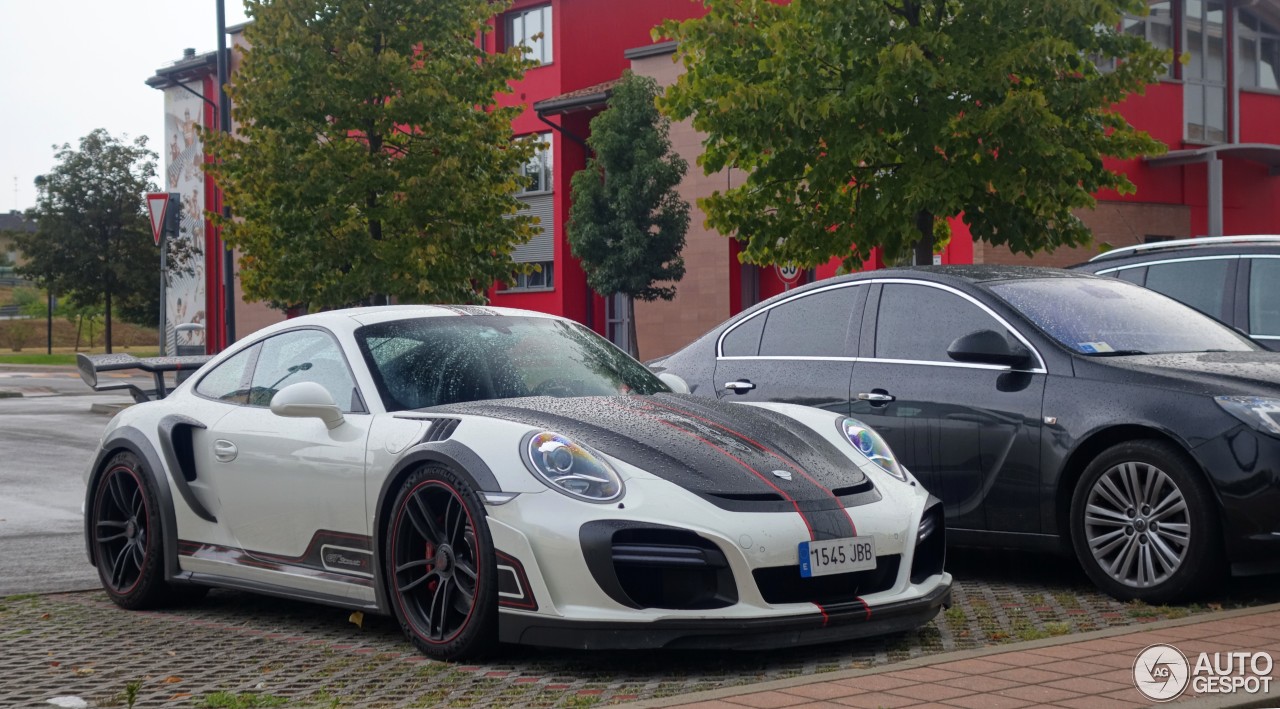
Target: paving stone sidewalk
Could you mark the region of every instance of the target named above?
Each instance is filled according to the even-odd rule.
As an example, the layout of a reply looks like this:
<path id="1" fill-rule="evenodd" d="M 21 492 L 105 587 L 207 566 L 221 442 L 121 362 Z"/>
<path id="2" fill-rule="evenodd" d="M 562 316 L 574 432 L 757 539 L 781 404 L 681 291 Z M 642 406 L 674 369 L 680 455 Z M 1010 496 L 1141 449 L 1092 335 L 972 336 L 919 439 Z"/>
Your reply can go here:
<path id="1" fill-rule="evenodd" d="M 1280 657 L 1280 603 L 1267 606 L 1181 620 L 1156 622 L 1146 627 L 1105 630 L 1085 635 L 1020 643 L 1010 646 L 939 655 L 871 670 L 845 671 L 629 704 L 632 709 L 675 707 L 686 709 L 742 709 L 748 707 L 844 708 L 848 707 L 1010 709 L 1029 707 L 1063 707 L 1069 709 L 1123 709 L 1154 704 L 1135 686 L 1136 663 L 1143 650 L 1154 645 L 1170 645 L 1183 653 L 1193 669 L 1200 653 L 1268 652 L 1272 658 Z M 1196 683 L 1190 679 L 1186 690 L 1171 701 L 1182 708 L 1273 706 L 1280 704 L 1280 685 L 1267 692 L 1195 693 Z M 1274 665 L 1266 676 L 1276 678 Z"/>
<path id="2" fill-rule="evenodd" d="M 1168 607 L 1118 602 L 1096 591 L 1073 565 L 1052 556 L 959 551 L 948 564 L 958 578 L 954 607 L 916 631 L 862 641 L 770 652 L 582 652 L 504 646 L 488 663 L 467 665 L 431 662 L 414 651 L 391 619 L 365 615 L 360 628 L 346 610 L 221 590 L 188 607 L 141 613 L 119 610 L 100 591 L 0 599 L 0 707 L 48 706 L 45 700 L 60 695 L 80 696 L 97 706 L 125 706 L 132 686 L 139 706 L 504 707 L 583 707 L 648 700 L 790 678 L 837 676 L 829 673 L 879 668 L 960 651 L 980 650 L 1028 640 L 1049 641 L 1107 628 L 1135 629 L 1177 618 L 1217 618 L 1237 608 L 1280 602 L 1280 586 L 1274 577 L 1234 582 L 1231 589 L 1202 604 Z"/>

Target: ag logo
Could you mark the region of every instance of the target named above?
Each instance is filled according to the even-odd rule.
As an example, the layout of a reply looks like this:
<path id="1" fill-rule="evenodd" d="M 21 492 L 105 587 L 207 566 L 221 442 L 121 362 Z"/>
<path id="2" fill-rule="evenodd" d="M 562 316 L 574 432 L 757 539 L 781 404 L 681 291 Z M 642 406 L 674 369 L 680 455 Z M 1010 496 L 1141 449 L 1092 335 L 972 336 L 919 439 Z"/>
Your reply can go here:
<path id="1" fill-rule="evenodd" d="M 1181 651 L 1171 645 L 1157 644 L 1146 648 L 1138 655 L 1133 668 L 1135 686 L 1148 699 L 1158 702 L 1170 701 L 1180 696 L 1188 686 L 1190 669 L 1188 661 Z"/>

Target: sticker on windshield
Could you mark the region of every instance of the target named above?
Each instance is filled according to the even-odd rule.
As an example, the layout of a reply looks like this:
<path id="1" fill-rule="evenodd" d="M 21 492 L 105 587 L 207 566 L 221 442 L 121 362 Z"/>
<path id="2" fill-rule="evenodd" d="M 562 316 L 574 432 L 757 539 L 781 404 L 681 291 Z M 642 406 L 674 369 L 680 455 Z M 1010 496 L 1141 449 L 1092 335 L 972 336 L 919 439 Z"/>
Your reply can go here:
<path id="1" fill-rule="evenodd" d="M 1115 352 L 1114 348 L 1105 342 L 1083 342 L 1076 345 L 1081 352 L 1090 354 L 1095 353 Z"/>

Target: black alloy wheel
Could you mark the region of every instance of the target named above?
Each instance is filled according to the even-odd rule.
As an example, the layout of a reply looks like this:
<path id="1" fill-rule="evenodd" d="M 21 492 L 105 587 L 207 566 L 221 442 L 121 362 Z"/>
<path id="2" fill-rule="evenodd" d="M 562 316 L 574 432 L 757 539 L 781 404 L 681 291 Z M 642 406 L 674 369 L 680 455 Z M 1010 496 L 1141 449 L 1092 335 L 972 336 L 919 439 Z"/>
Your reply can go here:
<path id="1" fill-rule="evenodd" d="M 129 609 L 151 608 L 171 599 L 174 594 L 163 577 L 162 543 L 158 513 L 158 504 L 144 468 L 133 454 L 125 452 L 116 455 L 107 463 L 97 481 L 91 515 L 91 544 L 100 579 L 108 595 L 117 605 Z"/>
<path id="2" fill-rule="evenodd" d="M 1087 467 L 1074 492 L 1071 511 L 1071 534 L 1076 553 L 1085 571 L 1102 589 L 1122 600 L 1138 599 L 1156 604 L 1182 600 L 1201 592 L 1220 575 L 1221 537 L 1217 527 L 1214 501 L 1203 478 L 1181 451 L 1160 441 L 1142 440 L 1119 444 L 1103 452 Z"/>
<path id="3" fill-rule="evenodd" d="M 431 465 L 411 475 L 403 484 L 392 509 L 387 540 L 385 580 L 397 619 L 408 637 L 420 651 L 433 658 L 450 660 L 480 656 L 496 645 L 497 599 L 495 555 L 483 507 L 469 484 L 446 468 Z"/>

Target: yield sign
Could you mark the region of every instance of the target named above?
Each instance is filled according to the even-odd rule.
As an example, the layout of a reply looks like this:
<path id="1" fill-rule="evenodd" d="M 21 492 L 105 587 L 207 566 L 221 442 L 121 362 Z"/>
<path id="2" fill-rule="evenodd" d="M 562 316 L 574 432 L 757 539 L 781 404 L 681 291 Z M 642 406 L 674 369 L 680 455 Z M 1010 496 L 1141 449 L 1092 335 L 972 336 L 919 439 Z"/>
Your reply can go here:
<path id="1" fill-rule="evenodd" d="M 164 231 L 166 214 L 170 199 L 169 193 L 147 193 L 146 198 L 151 227 L 155 244 L 159 245 Z"/>

